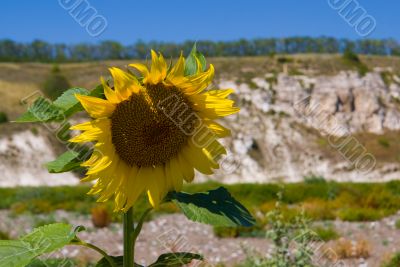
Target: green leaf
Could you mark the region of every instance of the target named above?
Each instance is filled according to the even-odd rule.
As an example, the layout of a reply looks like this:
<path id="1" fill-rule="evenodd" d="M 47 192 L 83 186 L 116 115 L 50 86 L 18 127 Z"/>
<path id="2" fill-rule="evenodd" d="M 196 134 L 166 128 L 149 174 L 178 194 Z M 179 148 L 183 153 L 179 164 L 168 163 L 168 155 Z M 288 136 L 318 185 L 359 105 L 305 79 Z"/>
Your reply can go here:
<path id="1" fill-rule="evenodd" d="M 179 252 L 175 253 L 168 253 L 160 255 L 156 262 L 152 263 L 154 264 L 149 265 L 149 267 L 180 267 L 190 263 L 195 259 L 198 260 L 203 260 L 203 256 L 197 254 L 182 252 Z"/>
<path id="2" fill-rule="evenodd" d="M 255 220 L 245 207 L 231 196 L 227 189 L 220 187 L 218 189 L 207 191 L 209 192 L 191 194 L 183 192 L 172 192 L 167 195 L 167 200 L 171 200 L 178 205 L 188 219 L 198 222 L 209 224 L 216 226 L 242 226 L 249 227 L 255 224 Z"/>
<path id="3" fill-rule="evenodd" d="M 64 223 L 56 223 L 37 228 L 32 232 L 20 238 L 20 240 L 0 240 L 0 266 L 3 267 L 9 266 L 16 267 L 23 267 L 27 265 L 34 259 L 42 254 L 52 252 L 61 248 L 70 243 L 76 236 L 76 232 L 72 230 L 72 226 Z"/>
<path id="4" fill-rule="evenodd" d="M 75 94 L 87 95 L 95 97 L 104 98 L 104 90 L 102 85 L 98 85 L 96 88 L 91 91 L 89 91 L 83 88 L 71 88 L 66 91 L 59 97 L 53 102 L 48 99 L 42 97 L 38 97 L 23 115 L 20 116 L 15 122 L 59 122 L 63 121 L 72 115 L 78 112 L 83 111 L 83 107 L 76 98 Z"/>
<path id="5" fill-rule="evenodd" d="M 36 258 L 25 267 L 57 267 L 55 266 L 64 267 L 76 267 L 77 265 L 76 261 L 72 259 L 66 258 L 59 258 L 41 259 Z"/>
<path id="6" fill-rule="evenodd" d="M 17 119 L 16 122 L 40 122 L 61 121 L 64 119 L 63 110 L 56 106 L 49 100 L 42 97 L 38 97 L 40 98 L 36 99 L 26 112 Z"/>
<path id="7" fill-rule="evenodd" d="M 63 223 L 56 223 L 37 228 L 32 232 L 20 238 L 20 240 L 26 242 L 30 243 L 32 248 L 38 256 L 42 254 L 51 252 L 59 249 L 70 243 L 76 236 L 76 233 L 73 229 L 72 225 L 67 224 Z"/>
<path id="8" fill-rule="evenodd" d="M 89 96 L 96 97 L 100 98 L 105 99 L 104 90 L 103 85 L 101 84 L 97 86 L 96 85 L 96 89 L 95 87 L 90 93 Z"/>
<path id="9" fill-rule="evenodd" d="M 71 125 L 70 123 L 66 121 L 67 122 L 62 123 L 58 129 L 57 128 L 56 136 L 59 140 L 64 141 L 68 141 L 71 137 L 71 131 L 70 129 Z"/>
<path id="10" fill-rule="evenodd" d="M 49 172 L 52 173 L 60 173 L 70 171 L 74 169 L 79 168 L 82 161 L 83 160 L 79 160 L 80 153 L 71 150 L 66 152 L 61 155 L 56 159 L 53 161 L 47 163 L 46 166 Z"/>
<path id="11" fill-rule="evenodd" d="M 197 51 L 197 48 L 196 43 L 195 43 L 191 51 L 191 52 L 185 62 L 185 71 L 184 69 L 185 76 L 188 76 L 193 75 L 197 73 L 197 69 L 198 65 L 197 66 L 197 61 L 199 61 L 203 72 L 206 68 L 206 60 L 204 56 L 204 55 Z"/>
<path id="12" fill-rule="evenodd" d="M 33 259 L 38 255 L 32 249 L 30 243 L 19 240 L 0 240 L 0 266 L 3 267 L 9 266 L 18 267 L 23 267 L 27 265 Z"/>
<path id="13" fill-rule="evenodd" d="M 65 117 L 68 117 L 78 112 L 83 110 L 83 108 L 78 100 L 75 96 L 75 94 L 84 95 L 89 95 L 90 93 L 87 89 L 79 88 L 71 88 L 66 91 L 53 102 L 54 105 L 62 110 L 63 110 Z"/>
<path id="14" fill-rule="evenodd" d="M 111 256 L 109 257 L 113 260 L 117 267 L 123 267 L 123 256 Z M 96 267 L 111 267 L 110 263 L 109 262 L 106 258 L 103 257 L 95 266 Z M 135 263 L 134 267 L 143 267 L 143 266 L 136 263 Z"/>
<path id="15" fill-rule="evenodd" d="M 117 267 L 123 267 L 123 256 L 119 256 L 113 257 L 115 256 L 111 256 L 109 257 L 113 260 Z M 95 266 L 96 267 L 111 267 L 110 263 L 109 262 L 106 258 L 103 257 Z"/>

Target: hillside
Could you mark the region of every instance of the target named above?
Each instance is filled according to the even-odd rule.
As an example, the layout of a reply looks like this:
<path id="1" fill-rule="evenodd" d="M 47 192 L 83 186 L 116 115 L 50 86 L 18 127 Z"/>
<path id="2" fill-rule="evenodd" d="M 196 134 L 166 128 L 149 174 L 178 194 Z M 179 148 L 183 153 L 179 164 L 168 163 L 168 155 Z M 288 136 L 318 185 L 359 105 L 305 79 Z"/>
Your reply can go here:
<path id="1" fill-rule="evenodd" d="M 358 66 L 345 61 L 338 55 L 321 55 L 305 54 L 299 55 L 264 57 L 214 58 L 208 60 L 216 67 L 216 83 L 212 86 L 236 89 L 234 96 L 243 111 L 222 122 L 232 127 L 233 137 L 225 140 L 230 152 L 223 161 L 222 168 L 213 178 L 231 183 L 240 181 L 245 182 L 298 181 L 309 175 L 323 176 L 327 179 L 361 181 L 380 181 L 400 178 L 399 130 L 400 125 L 400 57 L 360 56 L 367 69 L 367 73 L 361 73 Z M 0 125 L 0 169 L 23 169 L 21 175 L 29 171 L 30 165 L 35 164 L 36 175 L 44 183 L 50 179 L 44 169 L 40 171 L 41 164 L 52 158 L 51 153 L 58 154 L 62 146 L 56 141 L 52 132 L 45 128 L 32 125 L 30 129 L 16 125 Z M 20 101 L 24 99 L 29 103 L 38 93 L 53 66 L 49 64 L 29 63 L 0 63 L 0 96 L 2 100 L 0 110 L 6 113 L 13 120 L 27 108 Z M 105 61 L 100 62 L 59 64 L 60 69 L 73 86 L 91 88 L 97 85 L 101 75 L 108 76 L 107 67 L 114 66 L 125 67 L 130 61 Z M 30 142 L 33 138 L 45 147 L 36 147 L 29 152 L 23 150 L 15 143 Z M 17 181 L 8 171 L 3 172 L 1 181 Z M 72 178 L 70 174 L 65 179 L 57 178 L 60 183 L 70 183 Z M 0 185 L 24 184 L 24 182 L 4 182 Z"/>

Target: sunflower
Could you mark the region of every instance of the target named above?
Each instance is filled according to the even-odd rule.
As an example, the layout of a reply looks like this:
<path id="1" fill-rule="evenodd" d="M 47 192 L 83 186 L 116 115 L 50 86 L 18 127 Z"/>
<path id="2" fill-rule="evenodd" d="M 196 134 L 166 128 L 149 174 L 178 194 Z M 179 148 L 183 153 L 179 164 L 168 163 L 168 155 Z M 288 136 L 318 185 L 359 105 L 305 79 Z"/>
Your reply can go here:
<path id="1" fill-rule="evenodd" d="M 143 192 L 147 192 L 149 202 L 156 207 L 170 190 L 181 191 L 183 181 L 190 182 L 194 179 L 195 170 L 205 174 L 212 174 L 214 169 L 219 167 L 217 161 L 226 151 L 217 139 L 229 135 L 230 131 L 213 120 L 238 112 L 239 108 L 233 107 L 234 102 L 226 97 L 234 91 L 232 89 L 218 90 L 206 90 L 212 81 L 214 74 L 214 68 L 212 64 L 205 72 L 201 70 L 202 64 L 197 60 L 197 73 L 185 77 L 185 58 L 181 55 L 174 67 L 169 67 L 161 54 L 151 51 L 152 60 L 150 70 L 143 64 L 129 64 L 141 74 L 142 78 L 114 67 L 109 69 L 113 78 L 112 88 L 104 79 L 101 79 L 104 90 L 105 99 L 83 95 L 75 95 L 93 120 L 70 127 L 74 130 L 81 130 L 81 134 L 71 139 L 70 142 L 95 142 L 94 151 L 90 158 L 81 165 L 88 169 L 84 181 L 97 181 L 88 193 L 99 195 L 100 202 L 115 198 L 115 211 L 127 211 Z"/>

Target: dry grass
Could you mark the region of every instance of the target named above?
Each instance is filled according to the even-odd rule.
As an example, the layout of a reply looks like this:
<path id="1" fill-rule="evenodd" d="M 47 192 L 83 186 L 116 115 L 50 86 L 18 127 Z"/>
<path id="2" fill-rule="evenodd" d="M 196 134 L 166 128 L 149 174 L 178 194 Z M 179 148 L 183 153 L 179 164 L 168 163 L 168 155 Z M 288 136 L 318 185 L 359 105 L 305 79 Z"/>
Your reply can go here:
<path id="1" fill-rule="evenodd" d="M 241 57 L 209 58 L 208 61 L 214 64 L 216 69 L 216 78 L 226 78 L 237 80 L 240 78 L 250 79 L 257 76 L 262 77 L 267 73 L 278 73 L 286 70 L 291 74 L 301 73 L 311 75 L 333 75 L 342 70 L 347 70 L 352 68 L 344 64 L 340 55 L 297 54 L 299 55 L 277 55 L 273 57 L 264 56 L 256 57 Z M 34 63 L 0 63 L 0 97 L 2 101 L 0 111 L 5 111 L 12 120 L 18 115 L 26 109 L 18 103 L 21 99 L 35 91 L 40 89 L 47 76 L 51 70 L 54 64 Z M 99 76 L 109 77 L 107 68 L 114 66 L 125 68 L 130 63 L 137 60 L 123 60 L 121 61 L 107 61 L 59 64 L 62 72 L 73 86 L 88 88 L 93 88 L 99 84 Z M 360 56 L 361 60 L 371 69 L 374 67 L 391 67 L 394 73 L 400 74 L 400 58 L 396 57 L 370 56 Z"/>
<path id="2" fill-rule="evenodd" d="M 333 244 L 328 247 L 327 250 L 330 250 L 335 253 L 330 253 L 329 256 L 333 260 L 339 259 L 362 258 L 366 258 L 370 257 L 371 253 L 371 246 L 369 242 L 365 239 L 361 239 L 354 241 L 344 238 L 339 238 L 338 240 L 333 242 Z"/>

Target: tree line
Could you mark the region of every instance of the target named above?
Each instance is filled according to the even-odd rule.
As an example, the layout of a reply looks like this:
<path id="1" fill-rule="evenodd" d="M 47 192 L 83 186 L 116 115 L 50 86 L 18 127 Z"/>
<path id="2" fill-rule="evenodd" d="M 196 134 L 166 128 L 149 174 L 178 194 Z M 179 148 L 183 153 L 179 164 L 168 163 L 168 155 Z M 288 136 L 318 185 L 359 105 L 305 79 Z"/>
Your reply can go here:
<path id="1" fill-rule="evenodd" d="M 153 41 L 149 42 L 138 41 L 131 45 L 124 45 L 115 41 L 105 41 L 95 44 L 82 43 L 80 44 L 53 44 L 40 40 L 36 40 L 29 43 L 22 43 L 7 39 L 0 40 L 0 61 L 7 62 L 30 62 L 34 61 L 41 62 L 72 62 L 89 61 L 113 59 L 144 59 L 148 57 L 150 48 L 158 51 L 162 51 L 165 57 L 178 57 L 182 50 L 186 54 L 190 51 L 195 41 L 187 41 L 182 43 L 164 42 Z M 235 41 L 197 41 L 197 49 L 209 57 L 242 56 L 255 56 L 281 54 L 310 53 L 343 53 L 346 49 L 350 49 L 355 53 L 359 54 L 378 55 L 387 55 L 400 56 L 400 46 L 399 42 L 393 39 L 362 39 L 358 40 L 340 39 L 329 37 L 321 37 L 317 38 L 307 37 L 292 37 L 288 38 L 264 38 L 248 40 L 242 39 Z"/>

